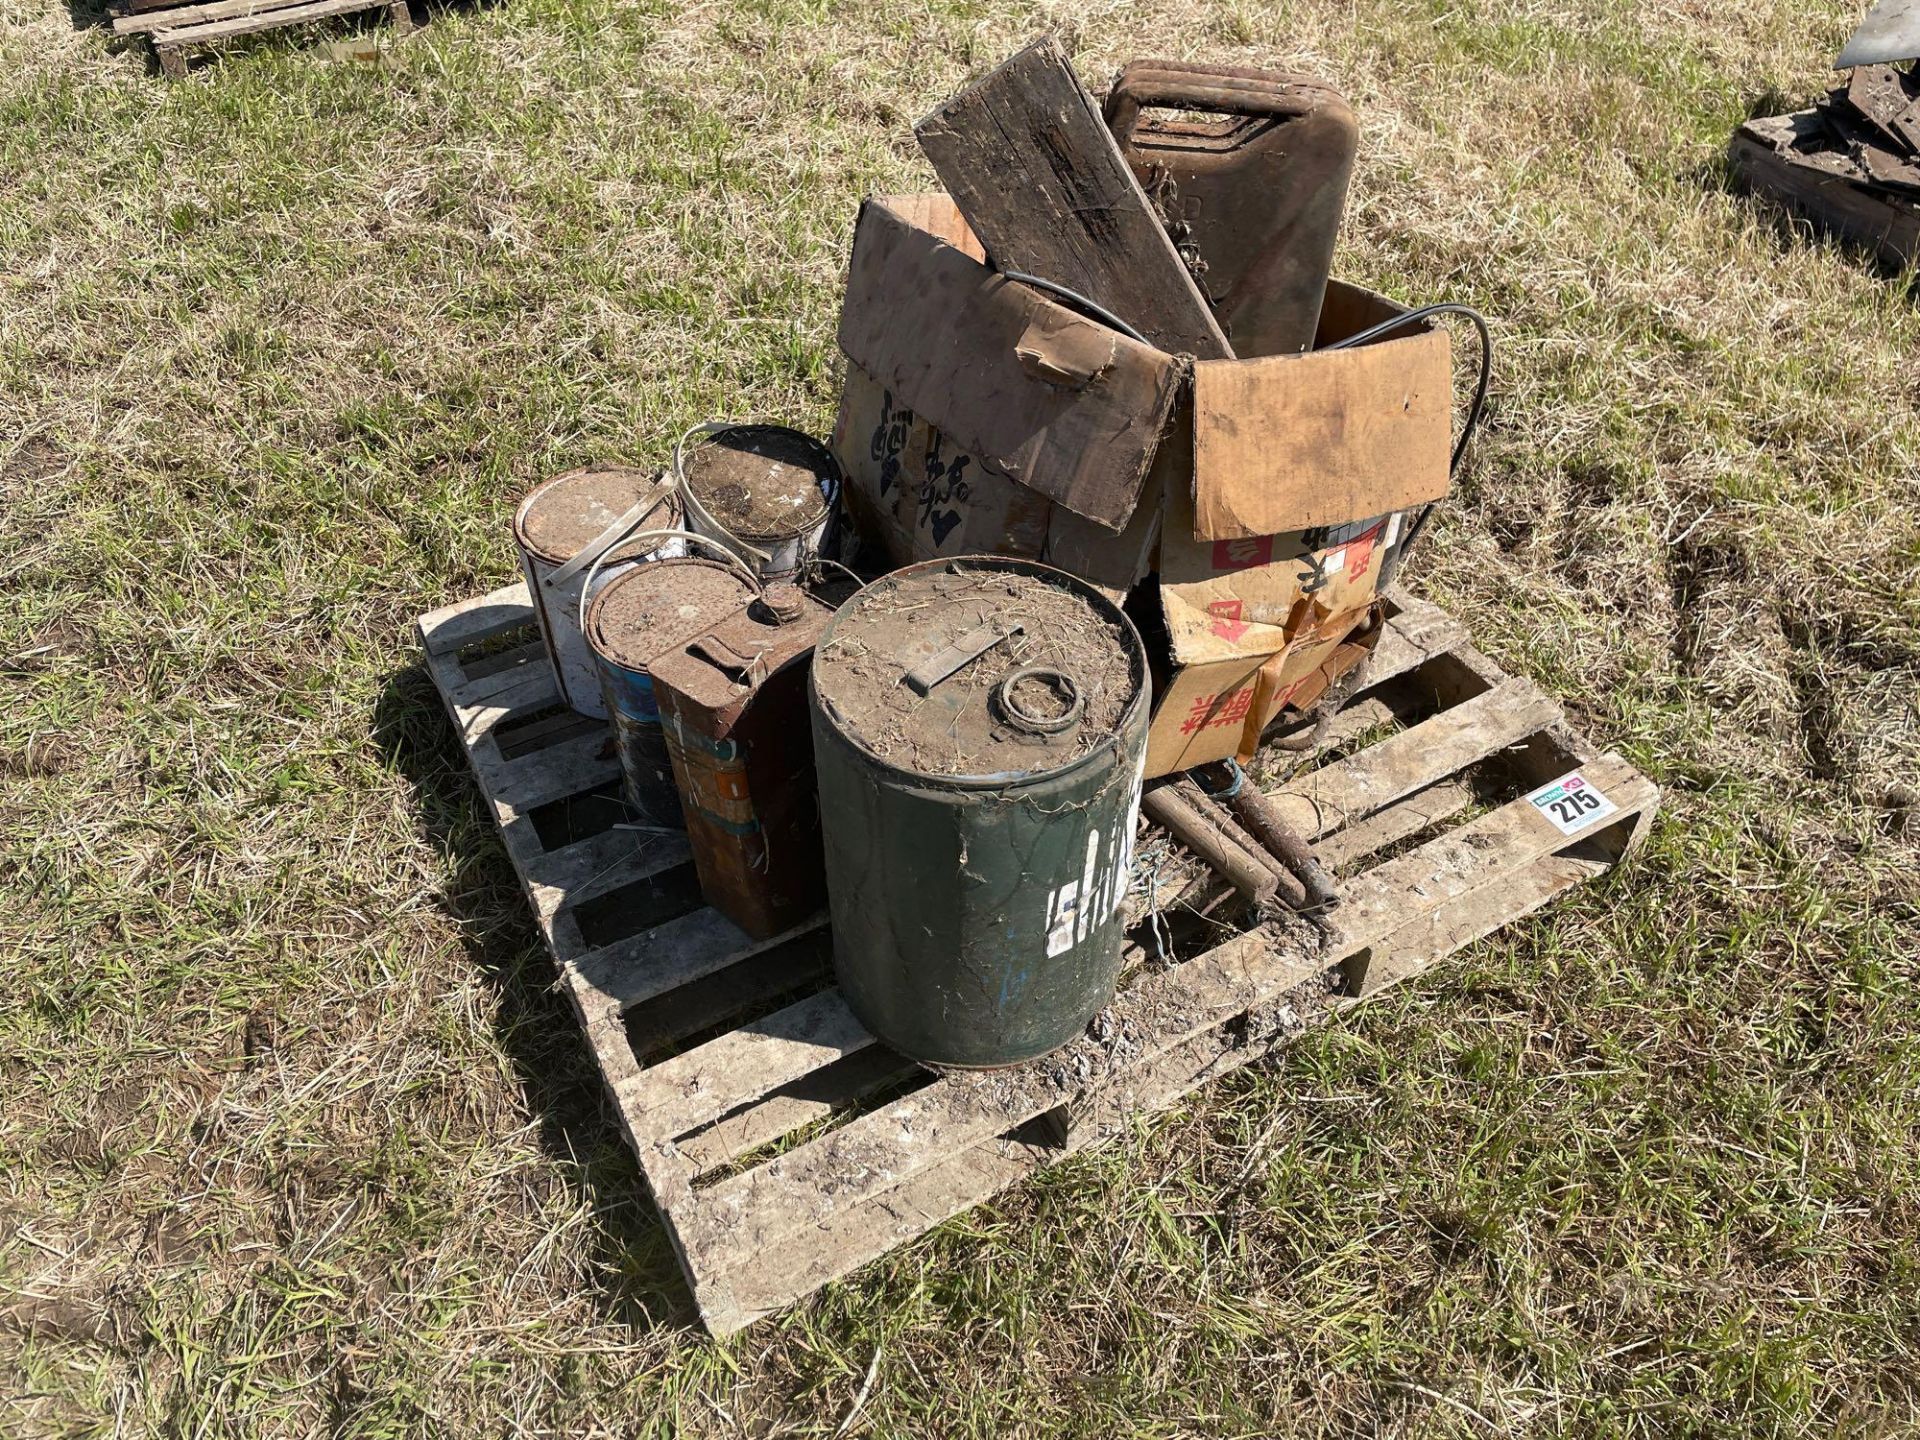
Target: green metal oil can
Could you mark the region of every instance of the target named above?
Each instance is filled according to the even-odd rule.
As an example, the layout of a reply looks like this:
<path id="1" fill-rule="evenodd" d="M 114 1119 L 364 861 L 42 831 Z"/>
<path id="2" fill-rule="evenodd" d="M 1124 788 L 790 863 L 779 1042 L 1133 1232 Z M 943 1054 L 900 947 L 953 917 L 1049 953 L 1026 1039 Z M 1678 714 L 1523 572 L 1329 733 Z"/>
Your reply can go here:
<path id="1" fill-rule="evenodd" d="M 1149 694 L 1144 648 L 1130 621 L 1098 591 L 1060 570 L 1021 560 L 983 557 L 934 561 L 908 567 L 875 582 L 841 608 L 818 643 L 809 686 L 837 977 L 847 1004 L 876 1037 L 912 1059 L 943 1066 L 992 1067 L 1033 1059 L 1075 1038 L 1113 995 L 1121 960 L 1123 902 L 1128 886 L 1144 759 Z"/>

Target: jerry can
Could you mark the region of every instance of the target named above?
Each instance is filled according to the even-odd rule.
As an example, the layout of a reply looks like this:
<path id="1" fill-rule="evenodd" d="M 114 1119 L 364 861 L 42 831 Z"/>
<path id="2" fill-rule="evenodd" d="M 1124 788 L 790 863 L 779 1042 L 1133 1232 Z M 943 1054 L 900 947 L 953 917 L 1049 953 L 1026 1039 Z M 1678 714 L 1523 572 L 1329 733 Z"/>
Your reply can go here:
<path id="1" fill-rule="evenodd" d="M 1356 149 L 1357 127 L 1353 111 L 1335 89 L 1311 78 L 1257 69 L 1147 60 L 1132 62 L 1117 78 L 1105 102 L 1105 117 L 1133 171 L 1158 210 L 1240 358 L 1303 352 L 1313 344 Z M 1193 112 L 1218 118 L 1199 120 L 1152 116 L 1154 110 Z"/>
<path id="2" fill-rule="evenodd" d="M 834 613 L 831 607 L 791 584 L 772 584 L 760 597 L 651 660 L 649 670 L 698 878 L 706 901 L 755 939 L 772 938 L 817 911 L 824 904 L 825 886 L 813 752 L 808 719 L 807 671 L 816 640 Z"/>

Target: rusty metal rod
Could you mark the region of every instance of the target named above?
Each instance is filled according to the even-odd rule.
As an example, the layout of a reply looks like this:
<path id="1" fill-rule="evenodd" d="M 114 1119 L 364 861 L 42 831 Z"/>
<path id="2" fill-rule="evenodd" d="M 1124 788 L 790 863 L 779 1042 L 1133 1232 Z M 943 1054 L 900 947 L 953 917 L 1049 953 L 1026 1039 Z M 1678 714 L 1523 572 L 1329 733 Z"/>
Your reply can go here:
<path id="1" fill-rule="evenodd" d="M 1272 873 L 1276 881 L 1276 898 L 1298 912 L 1309 907 L 1309 899 L 1303 883 L 1295 876 L 1231 815 L 1216 802 L 1189 772 L 1176 783 L 1180 795 L 1206 822 L 1225 834 Z"/>
<path id="2" fill-rule="evenodd" d="M 1141 804 L 1143 813 L 1202 859 L 1250 903 L 1260 905 L 1274 897 L 1280 878 L 1256 853 L 1243 846 L 1226 829 L 1207 819 L 1175 785 L 1163 785 L 1145 792 Z"/>
<path id="3" fill-rule="evenodd" d="M 1313 855 L 1307 840 L 1287 823 L 1278 810 L 1233 761 L 1221 761 L 1194 768 L 1192 773 L 1198 783 L 1227 808 L 1303 888 L 1306 908 L 1331 910 L 1340 904 L 1335 881 L 1322 863 Z"/>

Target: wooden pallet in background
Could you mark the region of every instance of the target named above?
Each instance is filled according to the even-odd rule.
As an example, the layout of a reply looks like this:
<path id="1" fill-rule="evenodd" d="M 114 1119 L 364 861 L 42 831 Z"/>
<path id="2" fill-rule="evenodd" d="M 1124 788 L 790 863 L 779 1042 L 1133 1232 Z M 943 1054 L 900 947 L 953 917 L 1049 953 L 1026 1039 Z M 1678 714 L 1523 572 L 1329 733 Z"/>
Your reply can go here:
<path id="1" fill-rule="evenodd" d="M 1268 1052 L 1276 1039 L 1414 973 L 1614 866 L 1645 835 L 1658 791 L 1618 755 L 1598 753 L 1569 729 L 1556 703 L 1482 656 L 1444 611 L 1400 596 L 1368 677 L 1304 767 L 1270 792 L 1343 878 L 1343 902 L 1319 938 L 1298 922 L 1211 931 L 1190 913 L 1136 928 L 1120 995 L 1084 1037 L 1044 1060 L 1000 1072 L 933 1075 L 876 1043 L 833 989 L 824 914 L 771 941 L 753 942 L 702 902 L 684 838 L 619 828 L 625 814 L 605 725 L 560 708 L 520 584 L 420 618 L 428 666 L 461 736 L 708 1328 L 726 1334 L 789 1304 L 1052 1162 Z M 1529 794 L 1576 771 L 1615 808 L 1569 835 L 1554 825 Z M 1180 880 L 1149 896 L 1140 880 L 1134 914 L 1170 903 Z"/>
<path id="2" fill-rule="evenodd" d="M 164 74 L 177 78 L 185 75 L 187 56 L 244 36 L 372 10 L 386 11 L 392 35 L 405 35 L 414 28 L 407 0 L 206 0 L 202 3 L 151 9 L 135 1 L 134 12 L 113 21 L 115 35 L 148 34 Z"/>

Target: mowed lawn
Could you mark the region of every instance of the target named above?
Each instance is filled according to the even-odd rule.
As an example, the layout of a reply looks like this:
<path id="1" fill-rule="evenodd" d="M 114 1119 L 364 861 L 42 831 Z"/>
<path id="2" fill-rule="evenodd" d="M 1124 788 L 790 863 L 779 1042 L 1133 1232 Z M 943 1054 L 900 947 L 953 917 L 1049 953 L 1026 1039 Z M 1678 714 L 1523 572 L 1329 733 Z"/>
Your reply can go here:
<path id="1" fill-rule="evenodd" d="M 0 959 L 0 1434 L 222 1436 L 1894 1434 L 1920 1423 L 1920 522 L 1920 322 L 1910 281 L 1791 231 L 1726 186 L 1720 154 L 1734 124 L 1816 95 L 1857 12 L 1825 1 L 1320 0 L 1078 5 L 523 0 L 441 13 L 376 65 L 331 62 L 325 40 L 258 46 L 173 85 L 54 0 L 0 0 Z M 832 342 L 845 254 L 862 194 L 931 185 L 911 122 L 1041 29 L 1062 34 L 1092 83 L 1142 54 L 1293 67 L 1331 78 L 1359 108 L 1363 148 L 1339 270 L 1406 301 L 1463 300 L 1492 316 L 1499 348 L 1489 422 L 1412 583 L 1664 785 L 1663 820 L 1634 864 L 1208 1092 L 725 1343 L 705 1339 L 414 646 L 416 614 L 511 579 L 510 511 L 536 479 L 603 454 L 659 463 L 683 426 L 719 414 L 830 427 L 842 365 Z"/>

